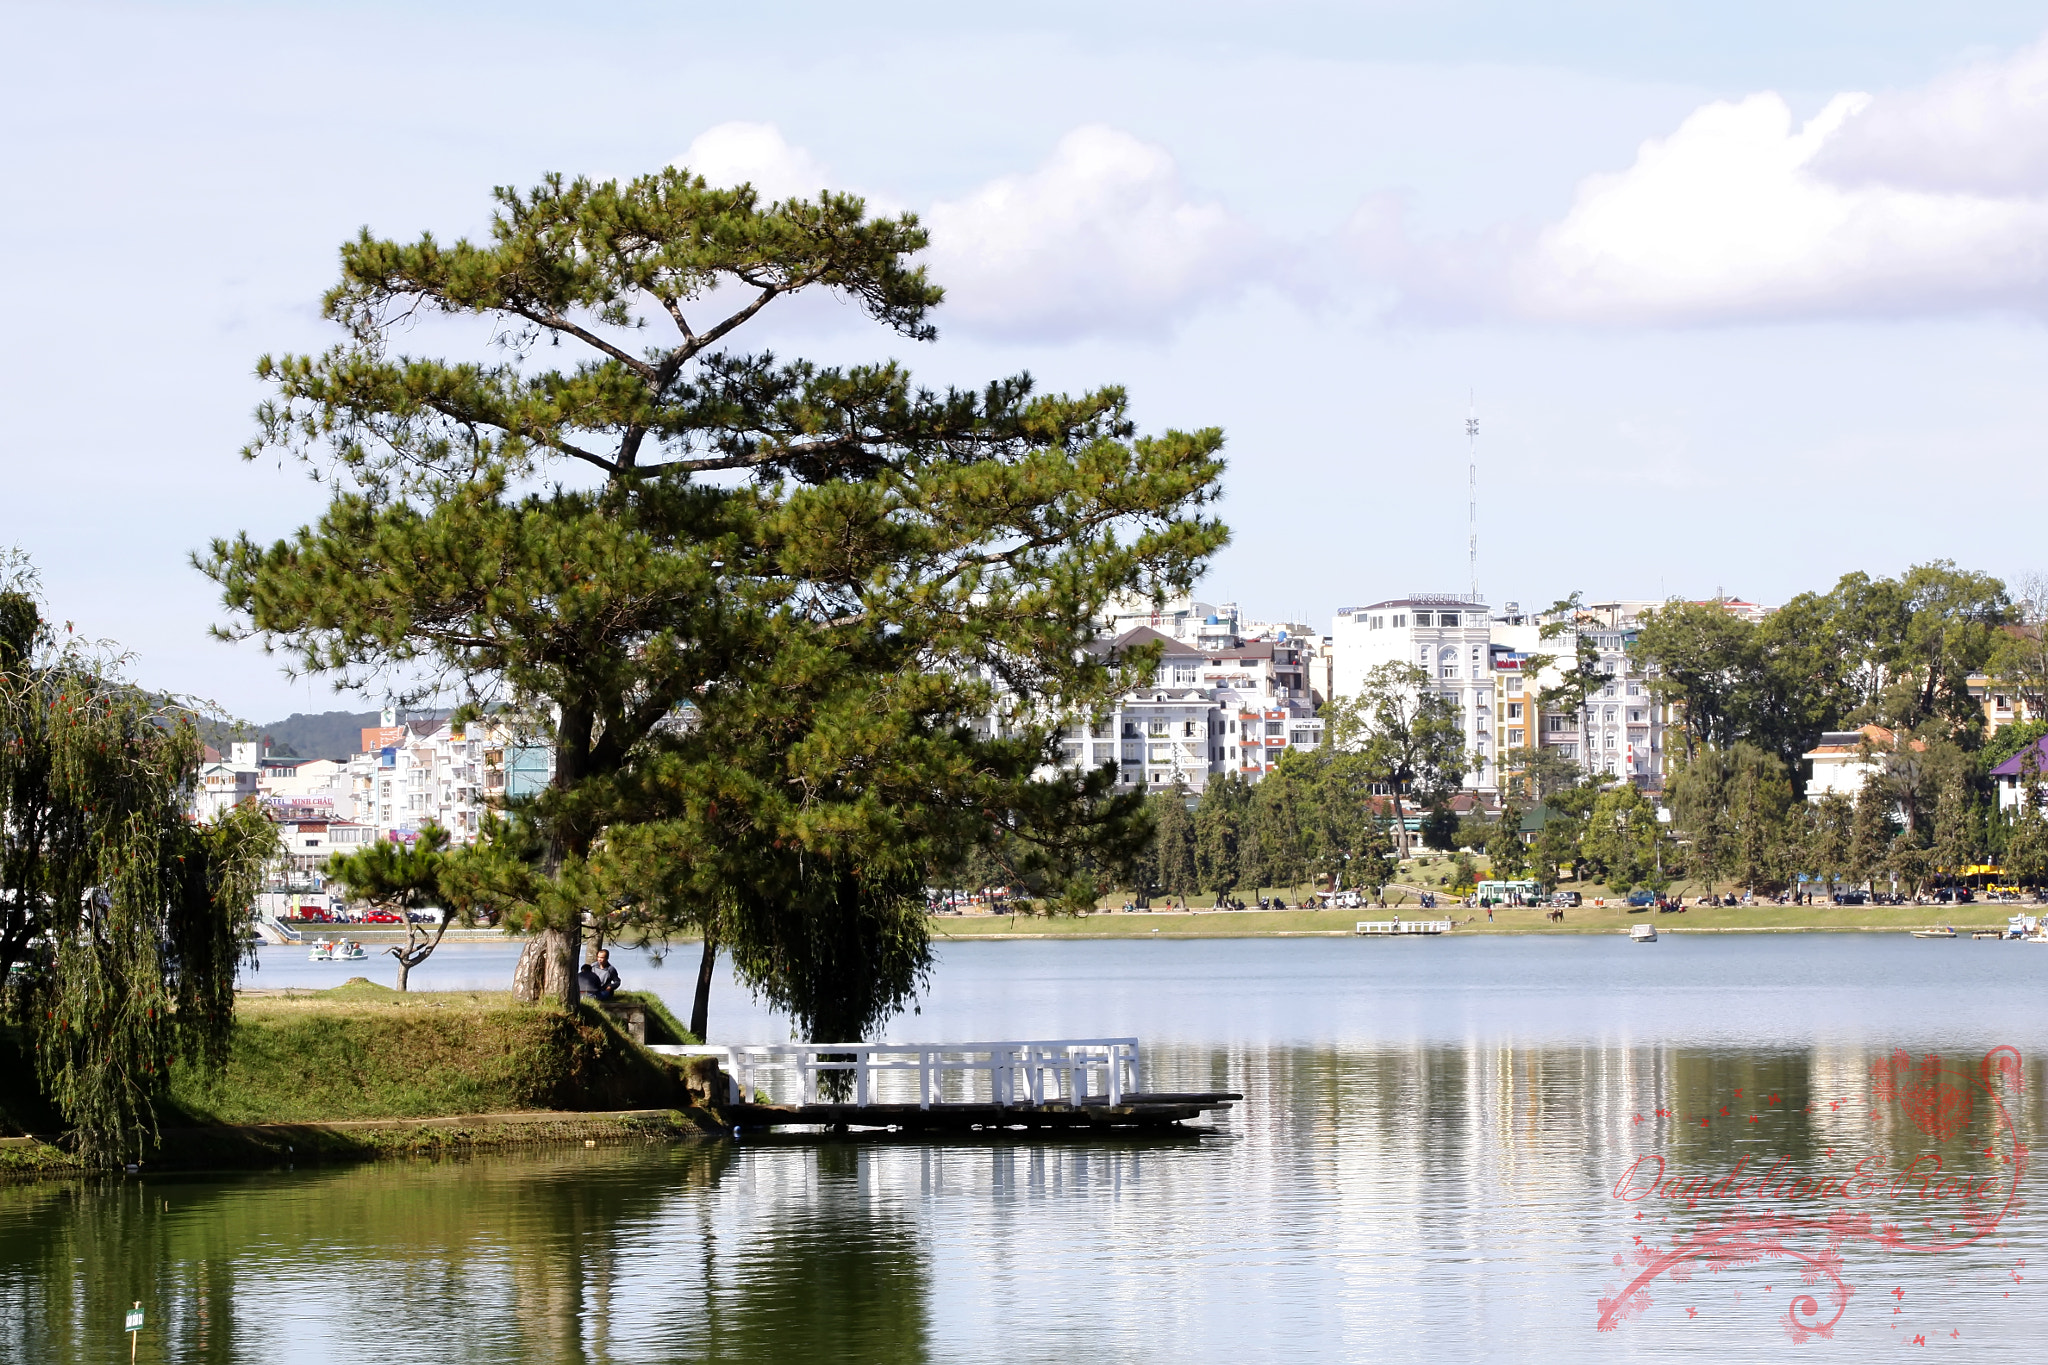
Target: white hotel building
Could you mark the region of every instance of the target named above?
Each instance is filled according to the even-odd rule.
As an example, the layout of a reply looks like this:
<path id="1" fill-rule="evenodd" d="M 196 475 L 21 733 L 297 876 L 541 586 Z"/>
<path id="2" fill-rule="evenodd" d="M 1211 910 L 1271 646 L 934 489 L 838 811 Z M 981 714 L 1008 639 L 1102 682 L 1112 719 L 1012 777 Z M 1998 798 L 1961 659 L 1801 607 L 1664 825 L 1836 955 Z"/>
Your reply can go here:
<path id="1" fill-rule="evenodd" d="M 1497 683 L 1493 657 L 1496 626 L 1484 601 L 1448 594 L 1416 594 L 1338 611 L 1332 629 L 1332 686 L 1337 697 L 1357 697 L 1372 669 L 1393 661 L 1414 664 L 1426 673 L 1433 688 L 1459 704 L 1471 766 L 1463 785 L 1475 791 L 1493 791 L 1498 785 L 1499 732 L 1505 711 L 1505 682 Z M 1522 680 L 1518 671 L 1514 675 L 1518 695 Z"/>

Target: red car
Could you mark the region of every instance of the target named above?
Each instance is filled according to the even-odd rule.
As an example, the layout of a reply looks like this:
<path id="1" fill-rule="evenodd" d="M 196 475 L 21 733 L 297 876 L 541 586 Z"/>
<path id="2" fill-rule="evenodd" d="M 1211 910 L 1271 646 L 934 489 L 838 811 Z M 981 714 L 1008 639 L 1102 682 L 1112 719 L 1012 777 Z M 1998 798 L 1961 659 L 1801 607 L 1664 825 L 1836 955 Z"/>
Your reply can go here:
<path id="1" fill-rule="evenodd" d="M 362 915 L 362 922 L 369 923 L 390 923 L 394 924 L 403 922 L 397 914 L 385 911 L 372 911 Z"/>

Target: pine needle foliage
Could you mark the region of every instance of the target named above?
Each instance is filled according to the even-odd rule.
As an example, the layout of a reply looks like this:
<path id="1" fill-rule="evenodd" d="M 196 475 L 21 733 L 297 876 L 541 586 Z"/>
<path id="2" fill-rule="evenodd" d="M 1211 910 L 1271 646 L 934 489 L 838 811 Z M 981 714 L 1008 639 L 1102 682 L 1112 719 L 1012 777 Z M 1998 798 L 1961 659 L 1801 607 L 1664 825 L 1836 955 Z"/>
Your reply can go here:
<path id="1" fill-rule="evenodd" d="M 70 1129 L 81 1157 L 96 1165 L 135 1155 L 155 1134 L 155 1108 L 176 1057 L 215 1073 L 224 1062 L 234 1006 L 233 991 L 264 866 L 279 848 L 274 828 L 260 810 L 243 807 L 204 827 L 187 818 L 201 752 L 193 709 L 155 698 L 118 680 L 119 660 L 101 647 L 57 642 L 31 593 L 18 583 L 0 591 L 0 978 L 7 981 L 6 1003 L 33 1047 L 39 1083 Z"/>
<path id="2" fill-rule="evenodd" d="M 815 1039 L 863 1037 L 911 996 L 929 965 L 922 888 L 979 842 L 1028 846 L 1066 903 L 1092 901 L 1095 872 L 1127 857 L 1143 819 L 1106 774 L 1045 777 L 1058 755 L 1050 716 L 1096 712 L 1149 664 L 1091 651 L 1096 611 L 1113 596 L 1183 591 L 1226 535 L 1208 509 L 1223 467 L 1215 429 L 1138 436 L 1122 389 L 1042 396 L 1023 374 L 974 389 L 925 390 L 895 360 L 838 368 L 736 347 L 745 327 L 778 301 L 807 292 L 835 299 L 904 341 L 930 341 L 942 292 L 913 260 L 928 241 L 913 215 L 871 218 L 856 197 L 769 202 L 674 169 L 625 183 L 550 178 L 530 191 L 499 189 L 487 241 L 350 241 L 325 309 L 347 338 L 324 355 L 263 358 L 257 370 L 274 388 L 247 453 L 297 457 L 335 489 L 320 522 L 274 543 L 217 540 L 199 564 L 222 585 L 236 636 L 253 635 L 345 688 L 412 677 L 544 731 L 557 759 L 552 789 L 499 824 L 503 858 L 474 865 L 515 923 L 551 941 L 548 991 L 574 999 L 573 964 L 583 923 L 623 907 L 640 934 L 702 929 L 727 946 L 740 973 Z M 482 319 L 494 340 L 484 353 L 443 359 L 399 353 L 409 334 L 461 335 L 435 318 Z"/>

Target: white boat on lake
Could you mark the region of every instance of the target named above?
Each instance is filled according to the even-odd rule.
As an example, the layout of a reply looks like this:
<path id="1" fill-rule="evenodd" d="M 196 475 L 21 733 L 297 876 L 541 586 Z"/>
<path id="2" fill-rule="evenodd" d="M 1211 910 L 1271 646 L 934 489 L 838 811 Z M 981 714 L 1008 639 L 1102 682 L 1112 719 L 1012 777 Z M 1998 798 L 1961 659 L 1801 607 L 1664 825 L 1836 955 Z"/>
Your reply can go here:
<path id="1" fill-rule="evenodd" d="M 1631 942 L 1640 943 L 1653 943 L 1659 939 L 1655 925 L 1648 923 L 1641 923 L 1632 926 L 1629 935 Z"/>
<path id="2" fill-rule="evenodd" d="M 350 961 L 361 960 L 366 957 L 366 951 L 360 943 L 345 939 L 333 941 L 323 939 L 315 942 L 309 950 L 309 961 Z"/>

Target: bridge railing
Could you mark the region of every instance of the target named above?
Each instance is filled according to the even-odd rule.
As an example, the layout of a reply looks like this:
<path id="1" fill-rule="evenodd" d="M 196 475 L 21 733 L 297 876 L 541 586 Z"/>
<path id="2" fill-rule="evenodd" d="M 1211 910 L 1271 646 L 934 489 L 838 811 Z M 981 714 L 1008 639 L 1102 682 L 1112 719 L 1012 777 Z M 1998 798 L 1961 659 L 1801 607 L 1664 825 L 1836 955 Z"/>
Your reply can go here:
<path id="1" fill-rule="evenodd" d="M 671 1056 L 717 1057 L 732 1081 L 732 1102 L 748 1102 L 764 1094 L 772 1104 L 818 1104 L 821 1079 L 837 1073 L 851 1074 L 852 1104 L 912 1103 L 926 1110 L 935 1104 L 980 1103 L 1016 1105 L 1097 1101 L 1115 1105 L 1142 1089 L 1137 1038 L 1110 1038 L 927 1044 L 818 1043 L 733 1046 L 656 1046 L 651 1050 Z"/>

